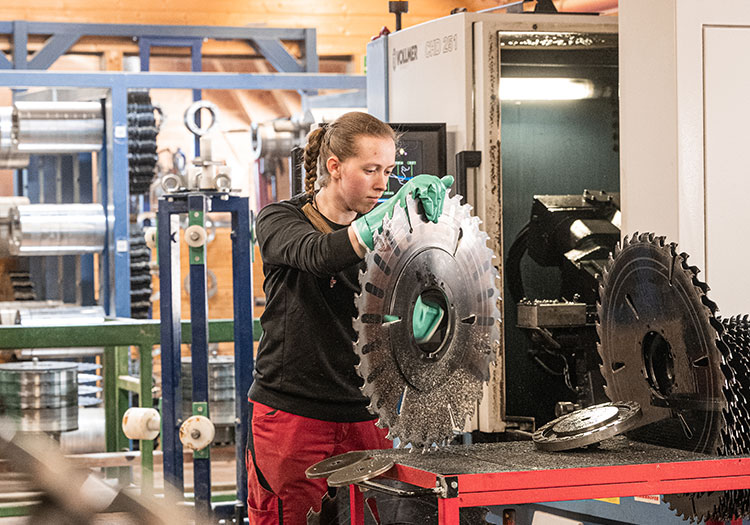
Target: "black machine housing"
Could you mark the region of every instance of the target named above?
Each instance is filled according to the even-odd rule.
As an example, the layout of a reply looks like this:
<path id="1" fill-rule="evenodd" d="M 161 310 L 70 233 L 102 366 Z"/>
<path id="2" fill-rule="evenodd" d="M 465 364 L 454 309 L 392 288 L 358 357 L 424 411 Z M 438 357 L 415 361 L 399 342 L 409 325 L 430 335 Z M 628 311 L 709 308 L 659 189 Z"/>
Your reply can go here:
<path id="1" fill-rule="evenodd" d="M 585 190 L 582 195 L 538 195 L 534 197 L 530 221 L 519 233 L 509 250 L 505 266 L 506 278 L 512 298 L 518 309 L 517 327 L 523 331 L 531 343 L 528 353 L 530 358 L 546 371 L 555 375 L 563 375 L 567 386 L 574 394 L 576 405 L 587 406 L 607 401 L 603 388 L 603 380 L 599 371 L 599 358 L 596 346 L 597 339 L 595 326 L 598 291 L 598 277 L 620 237 L 620 209 L 618 193 Z M 540 267 L 557 267 L 560 271 L 560 287 L 558 297 L 527 297 L 521 261 L 526 254 Z"/>

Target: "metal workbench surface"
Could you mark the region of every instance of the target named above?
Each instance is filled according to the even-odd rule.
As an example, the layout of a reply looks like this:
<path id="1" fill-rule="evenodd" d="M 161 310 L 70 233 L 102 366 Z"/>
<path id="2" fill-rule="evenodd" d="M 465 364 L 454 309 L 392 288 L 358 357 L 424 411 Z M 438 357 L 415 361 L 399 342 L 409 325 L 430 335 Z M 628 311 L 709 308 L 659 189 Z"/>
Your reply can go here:
<path id="1" fill-rule="evenodd" d="M 526 441 L 465 445 L 457 445 L 434 449 L 424 453 L 414 449 L 399 449 L 372 451 L 372 456 L 392 458 L 396 464 L 436 474 L 447 475 L 475 474 L 528 471 L 570 468 L 603 467 L 608 466 L 707 460 L 719 457 L 656 446 L 630 440 L 623 436 L 602 441 L 598 446 L 559 452 L 547 452 L 537 449 L 532 441 Z"/>

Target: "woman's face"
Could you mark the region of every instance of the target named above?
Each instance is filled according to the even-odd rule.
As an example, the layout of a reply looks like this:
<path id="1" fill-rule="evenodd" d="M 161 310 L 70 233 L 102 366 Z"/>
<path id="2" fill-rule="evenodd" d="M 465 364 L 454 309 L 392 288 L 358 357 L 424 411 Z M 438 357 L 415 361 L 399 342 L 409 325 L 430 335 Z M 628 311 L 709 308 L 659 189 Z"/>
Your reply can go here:
<path id="1" fill-rule="evenodd" d="M 388 178 L 395 165 L 395 143 L 390 137 L 358 136 L 355 140 L 357 154 L 340 163 L 335 156 L 328 159 L 327 165 L 337 196 L 346 209 L 361 214 L 369 212 L 377 203 L 387 186 Z"/>

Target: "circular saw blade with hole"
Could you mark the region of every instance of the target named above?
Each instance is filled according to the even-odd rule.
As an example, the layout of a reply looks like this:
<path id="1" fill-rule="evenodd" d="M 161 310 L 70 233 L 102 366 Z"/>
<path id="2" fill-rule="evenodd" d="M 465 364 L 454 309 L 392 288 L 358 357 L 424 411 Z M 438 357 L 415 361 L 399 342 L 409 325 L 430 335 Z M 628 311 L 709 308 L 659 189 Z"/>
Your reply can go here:
<path id="1" fill-rule="evenodd" d="M 687 264 L 687 255 L 676 251 L 676 245 L 652 234 L 636 235 L 629 239 L 625 237 L 604 269 L 599 288 L 598 319 L 599 353 L 602 360 L 601 371 L 606 383 L 605 390 L 611 401 L 637 401 L 643 409 L 642 426 L 631 433 L 634 437 L 654 444 L 712 454 L 720 452 L 724 425 L 723 412 L 728 409 L 724 390 L 726 358 L 717 346 L 723 331 L 722 324 L 715 318 L 716 306 L 707 296 L 708 286 L 697 278 L 698 269 Z"/>
<path id="2" fill-rule="evenodd" d="M 353 347 L 361 360 L 356 369 L 365 382 L 361 390 L 370 400 L 369 410 L 379 417 L 378 426 L 390 428 L 389 438 L 399 438 L 401 447 L 408 443 L 428 447 L 434 443 L 441 444 L 463 428 L 482 396 L 482 384 L 489 379 L 489 367 L 495 360 L 499 340 L 498 273 L 492 263 L 493 253 L 485 244 L 489 237 L 479 229 L 480 220 L 470 215 L 470 206 L 460 204 L 460 196 L 445 199 L 443 213 L 437 223 L 427 222 L 419 212 L 417 202 L 409 197 L 405 208 L 396 205 L 393 217 L 384 221 L 382 233 L 375 238 L 375 247 L 366 257 L 366 270 L 360 274 L 361 293 L 355 299 L 359 315 L 353 321 L 358 338 Z M 425 303 L 440 306 L 445 313 L 430 339 L 418 342 L 413 335 L 414 306 L 420 296 Z"/>

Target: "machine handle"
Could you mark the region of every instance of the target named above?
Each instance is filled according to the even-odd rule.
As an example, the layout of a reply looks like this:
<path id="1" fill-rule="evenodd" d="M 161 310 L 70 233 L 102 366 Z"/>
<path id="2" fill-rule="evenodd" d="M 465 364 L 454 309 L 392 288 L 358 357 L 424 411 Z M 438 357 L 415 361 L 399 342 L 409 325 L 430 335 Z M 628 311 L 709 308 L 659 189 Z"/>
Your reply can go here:
<path id="1" fill-rule="evenodd" d="M 456 153 L 456 192 L 463 197 L 465 203 L 467 200 L 466 194 L 467 192 L 467 168 L 475 168 L 480 166 L 482 156 L 481 151 L 470 150 L 466 150 Z"/>

